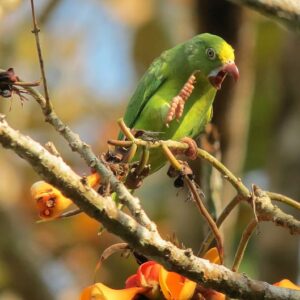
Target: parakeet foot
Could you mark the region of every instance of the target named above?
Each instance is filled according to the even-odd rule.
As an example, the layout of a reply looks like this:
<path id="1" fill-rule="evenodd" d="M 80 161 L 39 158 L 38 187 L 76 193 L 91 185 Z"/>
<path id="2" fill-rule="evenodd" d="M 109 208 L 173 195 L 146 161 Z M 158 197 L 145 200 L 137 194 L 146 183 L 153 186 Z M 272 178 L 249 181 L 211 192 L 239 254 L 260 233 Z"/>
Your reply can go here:
<path id="1" fill-rule="evenodd" d="M 181 142 L 188 144 L 189 148 L 185 151 L 185 155 L 192 160 L 194 160 L 198 157 L 197 152 L 198 147 L 196 143 L 193 139 L 188 137 L 183 137 L 185 138 L 181 139 Z"/>
<path id="2" fill-rule="evenodd" d="M 195 73 L 193 73 L 188 79 L 181 90 L 180 90 L 179 94 L 174 97 L 171 102 L 170 107 L 167 113 L 165 122 L 167 127 L 168 125 L 169 127 L 169 123 L 175 119 L 177 119 L 177 120 L 182 116 L 184 108 L 185 103 L 191 95 L 194 89 L 194 85 L 196 81 Z"/>

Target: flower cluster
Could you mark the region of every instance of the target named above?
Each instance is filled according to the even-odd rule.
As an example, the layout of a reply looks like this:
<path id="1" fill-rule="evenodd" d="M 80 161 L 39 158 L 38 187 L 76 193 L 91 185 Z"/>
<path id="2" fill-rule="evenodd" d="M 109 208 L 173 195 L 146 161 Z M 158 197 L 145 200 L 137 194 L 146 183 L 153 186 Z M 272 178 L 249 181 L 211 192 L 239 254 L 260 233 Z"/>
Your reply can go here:
<path id="1" fill-rule="evenodd" d="M 162 266 L 154 261 L 147 261 L 139 266 L 137 272 L 126 280 L 125 287 L 126 288 L 117 290 L 108 287 L 101 283 L 96 283 L 84 289 L 79 300 L 135 300 L 139 299 L 160 300 L 188 300 L 192 299 L 219 300 L 225 300 L 226 296 L 223 294 L 211 289 L 204 288 L 203 286 L 199 285 L 183 276 L 174 272 L 169 272 Z M 220 259 L 216 248 L 211 248 L 202 258 L 209 260 L 211 263 L 220 264 Z M 297 285 L 286 279 L 281 280 L 273 285 L 296 290 L 300 290 L 300 286 Z"/>
<path id="2" fill-rule="evenodd" d="M 97 283 L 84 289 L 81 296 L 81 300 L 118 300 L 116 299 L 125 300 L 130 300 L 137 299 L 138 295 L 143 295 L 145 299 L 164 299 L 173 300 L 178 299 L 187 300 L 192 298 L 196 287 L 196 283 L 188 279 L 183 276 L 173 272 L 169 272 L 166 270 L 159 264 L 153 261 L 149 261 L 144 263 L 138 268 L 137 273 L 129 277 L 126 281 L 124 289 L 117 290 L 111 289 L 101 283 Z"/>
<path id="3" fill-rule="evenodd" d="M 138 299 L 138 297 L 142 295 L 144 299 L 156 300 L 160 299 L 173 300 L 190 300 L 197 292 L 207 299 L 210 300 L 224 300 L 226 296 L 213 290 L 209 290 L 202 287 L 198 290 L 196 290 L 197 284 L 183 276 L 174 272 L 169 272 L 162 266 L 154 261 L 147 261 L 139 266 L 137 272 L 126 280 L 125 287 L 126 288 L 117 290 L 109 288 L 101 283 L 97 283 L 84 289 L 81 296 L 81 300 L 129 300 Z M 211 262 L 216 263 L 220 263 L 218 252 L 216 248 L 212 248 L 205 254 L 203 258 L 207 259 Z"/>

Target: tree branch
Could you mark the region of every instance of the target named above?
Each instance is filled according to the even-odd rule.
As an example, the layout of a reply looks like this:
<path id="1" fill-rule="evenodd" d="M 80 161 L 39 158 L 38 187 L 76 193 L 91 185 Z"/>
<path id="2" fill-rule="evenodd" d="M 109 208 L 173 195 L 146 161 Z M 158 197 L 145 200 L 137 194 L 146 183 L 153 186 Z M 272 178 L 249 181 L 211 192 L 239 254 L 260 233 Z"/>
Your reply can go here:
<path id="1" fill-rule="evenodd" d="M 45 72 L 44 63 L 42 55 L 42 52 L 40 44 L 39 33 L 40 29 L 38 28 L 36 19 L 35 15 L 35 11 L 34 0 L 31 0 L 30 3 L 31 3 L 31 7 L 33 22 L 33 28 L 32 33 L 35 35 L 36 45 L 39 61 L 41 74 L 42 78 L 45 96 L 45 105 L 44 109 L 47 113 L 51 111 L 51 105 L 49 97 L 48 87 Z"/>
<path id="2" fill-rule="evenodd" d="M 256 186 L 254 186 L 254 193 L 256 209 L 259 217 L 265 221 L 271 221 L 277 225 L 289 229 L 291 234 L 300 234 L 300 221 L 296 220 L 294 217 L 283 212 L 276 206 L 273 205 L 270 198 L 267 193 Z"/>
<path id="3" fill-rule="evenodd" d="M 241 199 L 251 204 L 253 199 L 259 215 L 265 219 L 273 222 L 278 225 L 289 229 L 291 234 L 300 234 L 300 221 L 296 220 L 294 217 L 283 212 L 277 207 L 273 205 L 270 198 L 266 192 L 262 191 L 257 186 L 252 194 L 247 187 L 243 183 L 240 178 L 238 178 L 217 159 L 203 149 L 198 148 L 198 157 L 204 159 L 220 172 L 226 180 L 228 180 L 236 190 Z M 187 150 L 188 146 L 186 143 L 170 140 L 159 140 L 152 143 L 139 139 L 135 139 L 134 141 L 127 141 L 109 140 L 108 143 L 112 145 L 121 145 L 124 147 L 130 147 L 134 143 L 140 146 L 147 146 L 149 149 L 161 147 L 165 149 Z M 230 207 L 230 211 L 238 202 L 239 201 L 233 203 L 233 207 Z"/>
<path id="4" fill-rule="evenodd" d="M 299 291 L 281 288 L 270 285 L 266 283 L 253 280 L 244 275 L 233 272 L 223 266 L 211 264 L 206 260 L 194 256 L 190 251 L 179 249 L 171 243 L 166 241 L 161 238 L 157 231 L 152 231 L 138 223 L 134 219 L 118 209 L 110 197 L 104 198 L 99 195 L 92 189 L 81 181 L 80 177 L 72 171 L 70 167 L 65 164 L 62 159 L 51 154 L 38 143 L 16 131 L 9 126 L 2 115 L 0 118 L 0 142 L 4 147 L 12 150 L 22 158 L 29 162 L 36 171 L 46 180 L 62 191 L 66 196 L 71 198 L 77 206 L 90 216 L 100 222 L 111 232 L 116 234 L 130 244 L 133 248 L 151 258 L 161 263 L 166 267 L 187 277 L 205 286 L 219 291 L 225 293 L 231 297 L 242 299 L 276 299 L 280 300 L 288 299 L 293 300 L 299 299 L 300 295 Z"/>
<path id="5" fill-rule="evenodd" d="M 156 225 L 152 222 L 149 219 L 142 208 L 138 198 L 134 197 L 127 189 L 124 184 L 118 181 L 115 177 L 113 173 L 108 169 L 105 166 L 92 151 L 90 146 L 82 141 L 79 136 L 70 130 L 70 128 L 63 123 L 56 114 L 51 106 L 51 112 L 46 111 L 44 108 L 46 101 L 44 97 L 40 93 L 34 89 L 30 87 L 24 87 L 34 98 L 41 107 L 42 111 L 44 114 L 47 122 L 51 124 L 58 133 L 62 135 L 64 139 L 68 142 L 70 147 L 73 151 L 78 152 L 88 165 L 90 167 L 96 170 L 103 178 L 103 182 L 109 182 L 112 188 L 118 195 L 118 199 L 124 203 L 129 209 L 133 216 L 138 220 L 140 224 L 147 226 L 151 230 L 156 231 Z"/>
<path id="6" fill-rule="evenodd" d="M 268 196 L 269 196 L 271 200 L 280 202 L 290 206 L 298 210 L 300 210 L 300 202 L 292 199 L 288 197 L 287 196 L 272 192 L 266 192 Z"/>
<path id="7" fill-rule="evenodd" d="M 299 0 L 228 0 L 231 2 L 245 6 L 255 10 L 269 17 L 271 17 L 287 25 L 292 29 L 300 30 L 300 4 Z"/>

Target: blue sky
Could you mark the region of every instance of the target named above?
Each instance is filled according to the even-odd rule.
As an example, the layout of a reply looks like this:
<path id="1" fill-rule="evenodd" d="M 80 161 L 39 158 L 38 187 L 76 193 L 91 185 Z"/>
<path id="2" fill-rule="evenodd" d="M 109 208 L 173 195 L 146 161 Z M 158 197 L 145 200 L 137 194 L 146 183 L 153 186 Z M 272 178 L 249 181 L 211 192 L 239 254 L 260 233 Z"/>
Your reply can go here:
<path id="1" fill-rule="evenodd" d="M 83 71 L 85 76 L 80 76 L 86 81 L 86 85 L 100 95 L 113 99 L 120 99 L 120 95 L 127 94 L 132 90 L 135 80 L 135 74 L 132 63 L 131 54 L 131 42 L 133 35 L 132 29 L 125 26 L 117 20 L 112 18 L 100 1 L 96 2 L 94 1 L 64 0 L 55 13 L 49 25 L 54 32 L 59 35 L 66 34 L 63 29 L 67 27 L 68 35 L 76 34 L 76 32 L 84 32 L 81 43 L 78 46 L 78 54 L 86 58 Z"/>

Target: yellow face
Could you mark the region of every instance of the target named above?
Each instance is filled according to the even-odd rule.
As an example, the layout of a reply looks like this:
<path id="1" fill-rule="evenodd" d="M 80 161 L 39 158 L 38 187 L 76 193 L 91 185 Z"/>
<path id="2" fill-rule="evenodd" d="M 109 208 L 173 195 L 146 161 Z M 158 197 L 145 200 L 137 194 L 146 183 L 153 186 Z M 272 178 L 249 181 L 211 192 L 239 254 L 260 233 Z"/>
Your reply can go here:
<path id="1" fill-rule="evenodd" d="M 228 43 L 218 36 L 207 33 L 205 33 L 197 36 L 190 40 L 187 46 L 187 57 L 189 61 L 189 66 L 191 70 L 200 70 L 202 75 L 206 76 L 208 80 L 216 89 L 220 89 L 223 81 L 227 75 L 231 75 L 236 81 L 239 77 L 239 72 L 237 67 L 234 62 L 235 58 L 234 54 L 234 50 Z"/>
<path id="2" fill-rule="evenodd" d="M 224 42 L 223 42 L 221 46 L 219 51 L 219 55 L 218 55 L 221 62 L 224 64 L 231 62 L 234 62 L 235 58 L 234 54 L 234 50 L 228 43 Z"/>

